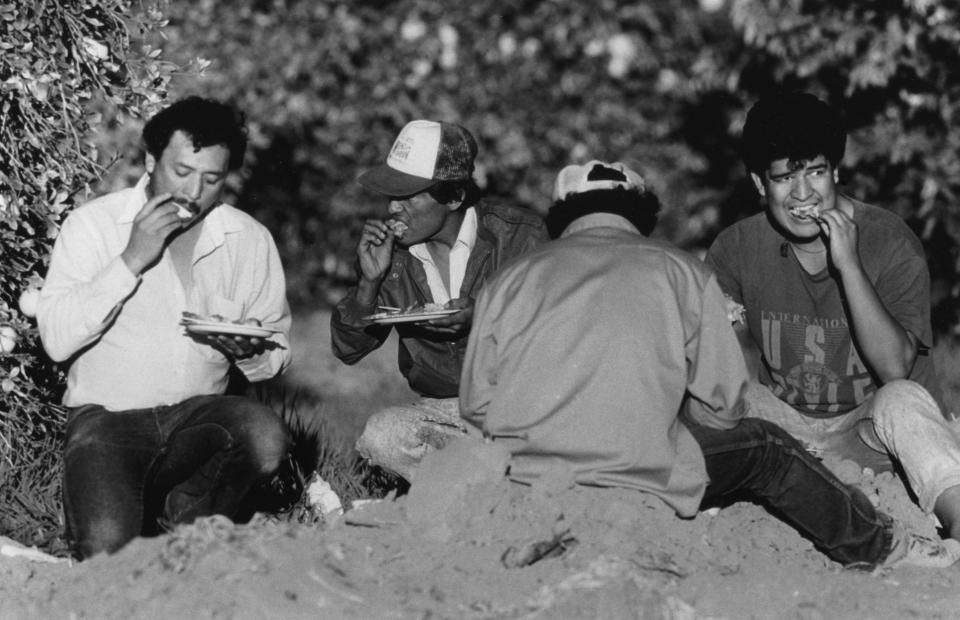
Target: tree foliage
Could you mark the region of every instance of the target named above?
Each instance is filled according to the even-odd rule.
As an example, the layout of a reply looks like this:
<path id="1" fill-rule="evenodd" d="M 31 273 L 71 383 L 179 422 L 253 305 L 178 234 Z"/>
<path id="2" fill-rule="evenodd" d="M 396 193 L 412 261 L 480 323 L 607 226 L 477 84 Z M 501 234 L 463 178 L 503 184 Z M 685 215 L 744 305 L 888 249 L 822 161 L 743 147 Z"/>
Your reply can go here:
<path id="1" fill-rule="evenodd" d="M 508 2 L 485 0 L 463 3 L 410 0 L 380 3 L 321 0 L 241 0 L 228 4 L 205 0 L 171 6 L 168 53 L 209 58 L 212 63 L 205 79 L 173 85 L 179 94 L 198 92 L 235 101 L 249 114 L 253 141 L 238 203 L 267 224 L 276 235 L 287 268 L 292 301 L 309 302 L 337 297 L 339 285 L 352 275 L 353 250 L 362 218 L 383 205 L 381 199 L 362 193 L 353 179 L 363 168 L 382 162 L 400 126 L 416 117 L 458 121 L 473 130 L 480 144 L 478 178 L 487 191 L 543 210 L 548 206 L 556 171 L 570 161 L 593 157 L 628 160 L 669 198 L 662 234 L 685 241 L 698 237 L 714 215 L 701 207 L 718 201 L 718 190 L 689 179 L 706 173 L 707 159 L 684 141 L 682 105 L 696 93 L 717 88 L 711 52 L 728 41 L 739 44 L 723 15 L 706 13 L 693 0 L 659 3 Z M 725 40 L 711 42 L 719 29 L 729 33 Z"/>
<path id="2" fill-rule="evenodd" d="M 6 336 L 0 358 L 0 533 L 18 533 L 19 524 L 30 521 L 29 488 L 35 484 L 54 485 L 64 413 L 56 406 L 61 377 L 39 347 L 29 296 L 20 301 L 25 291 L 39 288 L 52 244 L 64 215 L 73 205 L 83 201 L 103 171 L 88 133 L 102 122 L 93 104 L 116 109 L 125 115 L 140 116 L 149 113 L 161 100 L 175 66 L 160 59 L 160 50 L 147 45 L 133 50 L 132 39 L 166 24 L 159 5 L 133 13 L 130 0 L 18 0 L 0 3 L 0 335 Z M 46 514 L 46 530 L 29 532 L 29 536 L 49 537 L 56 528 L 56 512 Z"/>
<path id="3" fill-rule="evenodd" d="M 925 243 L 934 281 L 934 320 L 940 331 L 957 324 L 960 301 L 960 133 L 960 9 L 957 4 L 932 0 L 866 1 L 736 0 L 732 6 L 731 16 L 747 47 L 738 71 L 740 90 L 755 94 L 775 84 L 811 89 L 845 110 L 851 132 L 846 161 L 846 182 L 853 193 L 897 212 L 913 226 Z"/>
<path id="4" fill-rule="evenodd" d="M 349 3 L 333 0 L 241 0 L 228 5 L 205 0 L 175 6 L 168 29 L 170 52 L 211 58 L 209 80 L 174 85 L 181 92 L 198 91 L 235 100 L 249 113 L 254 131 L 253 154 L 237 200 L 274 229 L 290 272 L 292 299 L 313 302 L 348 275 L 359 218 L 377 207 L 376 199 L 360 192 L 353 181 L 360 169 L 380 162 L 402 124 L 417 116 L 457 120 L 474 130 L 481 144 L 479 176 L 488 191 L 542 209 L 548 205 L 553 177 L 560 165 L 593 157 L 622 159 L 641 169 L 668 205 L 659 233 L 686 247 L 703 246 L 722 225 L 758 207 L 737 157 L 737 134 L 749 102 L 770 86 L 789 86 L 813 90 L 845 108 L 853 126 L 845 179 L 850 192 L 899 212 L 917 229 L 929 249 L 941 316 L 956 303 L 958 221 L 954 200 L 957 190 L 958 21 L 955 7 L 930 0 L 816 0 L 675 0 L 653 3 L 493 0 L 453 3 L 424 0 Z"/>
<path id="5" fill-rule="evenodd" d="M 941 330 L 956 324 L 960 293 L 960 209 L 960 21 L 956 4 L 922 0 L 671 0 L 664 2 L 488 0 L 454 3 L 435 0 L 247 0 L 136 4 L 131 0 L 0 0 L 0 344 L 17 346 L 0 354 L 0 487 L 8 494 L 20 443 L 58 436 L 63 416 L 53 404 L 61 380 L 38 347 L 34 325 L 16 303 L 23 290 L 37 287 L 64 213 L 85 198 L 114 158 L 127 160 L 98 191 L 125 184 L 140 171 L 139 124 L 170 94 L 200 93 L 235 102 L 249 114 L 252 146 L 247 165 L 232 187 L 235 201 L 275 232 L 288 272 L 290 298 L 295 302 L 333 301 L 352 274 L 353 250 L 362 218 L 382 208 L 382 199 L 363 193 L 353 179 L 363 168 L 381 163 L 399 128 L 414 117 L 453 120 L 468 126 L 480 141 L 478 179 L 488 192 L 543 210 L 549 205 L 554 174 L 563 165 L 592 158 L 623 160 L 641 170 L 666 204 L 659 234 L 691 249 L 706 244 L 721 226 L 758 207 L 737 157 L 737 137 L 747 106 L 766 89 L 785 86 L 811 90 L 844 108 L 852 131 L 843 178 L 851 194 L 897 211 L 917 230 L 926 245 L 935 282 L 935 324 Z M 161 55 L 187 62 L 198 55 L 212 60 L 206 78 L 171 81 L 178 69 Z M 0 494 L 0 507 L 17 503 Z"/>

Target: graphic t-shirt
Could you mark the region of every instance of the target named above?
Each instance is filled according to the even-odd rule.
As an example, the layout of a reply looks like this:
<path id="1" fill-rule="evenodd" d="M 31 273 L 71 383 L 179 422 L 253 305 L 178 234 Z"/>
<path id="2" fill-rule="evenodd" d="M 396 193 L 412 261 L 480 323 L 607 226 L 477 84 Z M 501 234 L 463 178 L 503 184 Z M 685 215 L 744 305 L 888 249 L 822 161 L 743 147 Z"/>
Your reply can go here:
<path id="1" fill-rule="evenodd" d="M 759 380 L 781 399 L 807 415 L 830 418 L 853 409 L 879 388 L 857 349 L 839 286 L 839 276 L 828 268 L 817 274 L 807 274 L 782 236 L 771 227 L 764 212 L 738 222 L 719 234 L 705 260 L 716 272 L 722 289 L 745 307 L 748 330 L 763 355 Z M 929 305 L 929 276 L 921 243 L 900 218 L 887 210 L 853 201 L 853 217 L 858 226 L 860 259 L 869 279 L 890 314 L 925 345 L 932 344 Z M 940 394 L 929 352 L 919 355 L 909 378 L 925 386 L 939 402 Z"/>

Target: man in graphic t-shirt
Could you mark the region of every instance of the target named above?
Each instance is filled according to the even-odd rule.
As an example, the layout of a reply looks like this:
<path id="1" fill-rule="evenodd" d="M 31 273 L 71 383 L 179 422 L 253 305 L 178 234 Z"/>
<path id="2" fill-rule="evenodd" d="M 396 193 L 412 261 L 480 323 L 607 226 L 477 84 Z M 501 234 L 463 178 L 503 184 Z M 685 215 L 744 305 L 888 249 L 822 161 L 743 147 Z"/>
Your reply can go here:
<path id="1" fill-rule="evenodd" d="M 960 447 L 942 415 L 929 346 L 932 340 L 929 316 L 929 276 L 921 244 L 902 220 L 893 213 L 858 201 L 838 191 L 838 170 L 847 136 L 836 110 L 808 93 L 781 93 L 758 101 L 748 113 L 742 136 L 742 155 L 755 186 L 766 206 L 765 212 L 746 218 L 720 233 L 706 256 L 725 292 L 744 306 L 747 330 L 762 354 L 759 383 L 751 385 L 746 397 L 748 415 L 774 421 L 799 439 L 813 453 L 834 459 L 850 459 L 875 469 L 890 468 L 892 459 L 899 462 L 923 509 L 936 515 L 951 538 L 960 539 Z"/>

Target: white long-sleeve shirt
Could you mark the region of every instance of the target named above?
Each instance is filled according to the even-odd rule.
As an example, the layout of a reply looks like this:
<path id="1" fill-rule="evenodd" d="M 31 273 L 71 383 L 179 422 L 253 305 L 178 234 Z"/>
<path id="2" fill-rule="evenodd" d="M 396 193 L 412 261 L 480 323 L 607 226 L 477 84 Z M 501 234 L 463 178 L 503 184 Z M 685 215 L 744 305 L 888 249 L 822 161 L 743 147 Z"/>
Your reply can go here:
<path id="1" fill-rule="evenodd" d="M 185 290 L 168 252 L 139 278 L 133 275 L 120 257 L 129 239 L 134 218 L 146 201 L 144 175 L 136 186 L 103 196 L 79 208 L 66 219 L 54 247 L 47 276 L 41 292 L 37 320 L 43 346 L 54 361 L 70 361 L 64 405 L 73 406 L 94 403 L 115 411 L 177 403 L 192 396 L 225 392 L 231 363 L 217 350 L 190 337 L 179 323 L 183 311 L 222 315 L 229 319 L 259 319 L 263 326 L 282 330 L 269 339 L 279 346 L 235 363 L 251 382 L 271 378 L 291 363 L 288 337 L 291 319 L 285 291 L 285 278 L 276 248 L 268 230 L 248 215 L 223 203 L 206 215 L 193 255 L 191 290 Z"/>

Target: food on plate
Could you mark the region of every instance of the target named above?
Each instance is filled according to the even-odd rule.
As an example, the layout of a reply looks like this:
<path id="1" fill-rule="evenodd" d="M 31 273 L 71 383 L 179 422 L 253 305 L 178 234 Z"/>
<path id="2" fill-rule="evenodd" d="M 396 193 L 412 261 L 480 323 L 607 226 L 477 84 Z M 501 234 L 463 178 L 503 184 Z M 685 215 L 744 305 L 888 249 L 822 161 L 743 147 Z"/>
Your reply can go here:
<path id="1" fill-rule="evenodd" d="M 390 229 L 393 235 L 399 239 L 403 237 L 408 227 L 406 223 L 400 220 L 396 219 L 390 219 L 386 221 L 386 224 Z"/>
<path id="2" fill-rule="evenodd" d="M 187 322 L 225 323 L 240 324 L 244 324 L 245 322 L 241 320 L 232 320 L 218 314 L 204 315 L 188 311 L 182 311 L 182 321 Z"/>
<path id="3" fill-rule="evenodd" d="M 385 322 L 389 323 L 426 321 L 439 315 L 454 314 L 462 309 L 456 308 L 450 308 L 440 303 L 429 302 L 421 304 L 414 304 L 399 308 L 387 306 L 380 306 L 381 312 L 363 318 L 377 322 Z"/>
<path id="4" fill-rule="evenodd" d="M 434 312 L 446 309 L 445 304 L 430 302 L 423 304 L 415 304 L 404 308 L 403 313 L 419 313 Z"/>
<path id="5" fill-rule="evenodd" d="M 282 331 L 272 327 L 264 327 L 260 321 L 255 319 L 241 319 L 233 320 L 218 314 L 205 315 L 183 310 L 180 323 L 190 335 L 205 335 L 224 336 L 228 335 L 258 338 L 268 338 L 272 334 Z"/>

